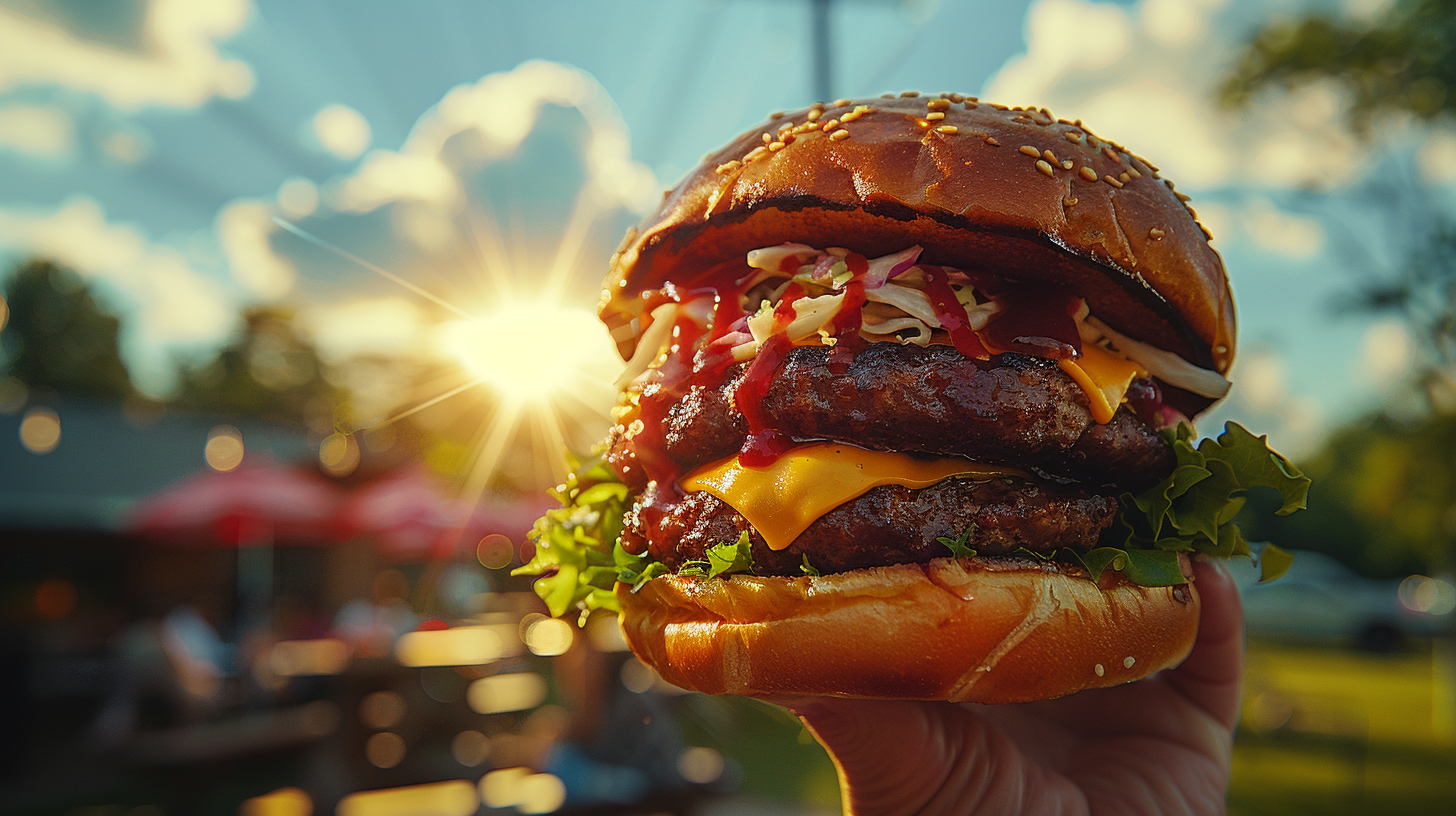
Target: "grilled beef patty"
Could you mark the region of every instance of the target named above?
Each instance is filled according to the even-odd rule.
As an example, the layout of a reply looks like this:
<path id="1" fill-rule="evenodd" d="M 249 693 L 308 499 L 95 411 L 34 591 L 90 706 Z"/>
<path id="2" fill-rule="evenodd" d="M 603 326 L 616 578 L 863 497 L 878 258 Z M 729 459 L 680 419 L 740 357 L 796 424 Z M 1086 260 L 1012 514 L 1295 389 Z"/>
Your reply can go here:
<path id="1" fill-rule="evenodd" d="M 1045 485 L 1018 477 L 999 477 L 988 480 L 954 477 L 919 490 L 896 485 L 879 486 L 821 516 L 783 550 L 772 551 L 744 517 L 713 494 L 693 491 L 671 506 L 659 524 L 659 533 L 646 542 L 646 551 L 675 571 L 686 561 L 703 559 L 709 546 L 736 541 L 746 529 L 750 534 L 756 575 L 800 575 L 805 555 L 814 568 L 825 574 L 888 564 L 925 562 L 951 553 L 938 537 L 958 537 L 969 530 L 967 545 L 982 555 L 1002 555 L 1021 547 L 1048 554 L 1063 546 L 1086 550 L 1095 544 L 1101 531 L 1111 523 L 1117 508 L 1116 499 L 1075 489 Z M 655 488 L 649 488 L 626 517 L 622 542 L 635 551 L 646 536 L 642 508 L 653 501 Z"/>
<path id="2" fill-rule="evenodd" d="M 1107 425 L 1093 422 L 1084 391 L 1052 361 L 1011 352 L 985 361 L 966 358 L 949 345 L 916 346 L 878 341 L 861 350 L 846 367 L 830 367 L 829 347 L 796 346 L 775 374 L 762 404 L 767 423 L 800 440 L 835 440 L 873 449 L 966 457 L 981 463 L 1007 465 L 1092 485 L 1135 491 L 1157 482 L 1173 468 L 1174 454 L 1155 430 L 1122 407 Z M 746 423 L 731 399 L 746 366 L 738 366 L 717 386 L 692 386 L 669 409 L 664 432 L 667 454 L 687 471 L 736 452 L 747 434 Z M 647 487 L 624 427 L 616 428 L 609 458 L 634 491 Z"/>

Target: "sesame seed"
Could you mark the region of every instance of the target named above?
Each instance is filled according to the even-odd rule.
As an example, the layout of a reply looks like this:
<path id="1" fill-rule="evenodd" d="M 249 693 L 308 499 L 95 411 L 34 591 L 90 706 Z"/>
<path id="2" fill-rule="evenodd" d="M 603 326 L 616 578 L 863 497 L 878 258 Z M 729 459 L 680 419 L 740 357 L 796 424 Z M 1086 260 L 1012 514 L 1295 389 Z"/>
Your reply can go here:
<path id="1" fill-rule="evenodd" d="M 1110 146 L 1104 146 L 1102 151 L 1111 161 L 1121 163 L 1121 158 L 1115 150 Z"/>
<path id="2" fill-rule="evenodd" d="M 1054 171 L 1052 165 L 1045 161 L 1039 159 L 1036 163 L 1036 168 L 1049 177 L 1054 177 Z"/>
<path id="3" fill-rule="evenodd" d="M 1218 344 L 1214 349 L 1216 353 L 1220 354 L 1224 354 L 1228 353 L 1229 349 L 1227 345 L 1223 344 Z"/>
<path id="4" fill-rule="evenodd" d="M 1162 229 L 1154 227 L 1150 229 L 1148 234 L 1150 239 L 1158 240 L 1164 237 L 1165 233 Z"/>
<path id="5" fill-rule="evenodd" d="M 833 101 L 832 106 L 836 108 L 841 107 L 846 107 L 851 104 L 851 100 L 842 98 Z"/>
<path id="6" fill-rule="evenodd" d="M 1079 174 L 1088 181 L 1095 182 L 1097 179 L 1097 173 L 1090 167 L 1084 166 L 1079 170 Z"/>
<path id="7" fill-rule="evenodd" d="M 822 109 L 814 108 L 809 111 L 807 115 L 808 121 L 813 122 L 818 120 L 822 114 Z"/>
<path id="8" fill-rule="evenodd" d="M 1081 134 L 1075 131 L 1064 131 L 1063 134 L 1068 141 L 1075 143 L 1080 141 Z"/>
<path id="9" fill-rule="evenodd" d="M 781 141 L 772 141 L 768 146 L 768 150 L 771 152 L 776 152 L 783 149 L 785 147 L 785 143 Z"/>
<path id="10" fill-rule="evenodd" d="M 1042 156 L 1044 159 L 1053 164 L 1057 164 L 1058 160 L 1051 150 L 1048 149 L 1043 151 Z"/>
<path id="11" fill-rule="evenodd" d="M 767 132 L 762 134 L 762 140 L 765 145 L 769 143 L 774 140 L 771 135 Z"/>
<path id="12" fill-rule="evenodd" d="M 1098 663 L 1099 664 L 1095 664 L 1094 669 L 1096 676 L 1100 677 L 1104 676 L 1105 670 L 1102 664 Z"/>
<path id="13" fill-rule="evenodd" d="M 1124 173 L 1119 174 L 1119 180 L 1125 183 L 1131 182 L 1131 176 L 1126 172 L 1122 172 Z"/>
<path id="14" fill-rule="evenodd" d="M 736 160 L 732 160 L 720 165 L 715 170 L 715 172 L 720 175 L 732 172 L 741 166 L 740 162 Z"/>
<path id="15" fill-rule="evenodd" d="M 905 98 L 914 98 L 919 96 L 919 91 L 904 91 L 900 93 L 900 97 Z"/>
<path id="16" fill-rule="evenodd" d="M 941 98 L 939 99 L 932 99 L 927 101 L 927 108 L 932 111 L 944 111 L 949 109 L 951 103 L 949 99 Z"/>
<path id="17" fill-rule="evenodd" d="M 780 111 L 777 111 L 770 114 L 769 118 L 772 120 L 778 120 L 784 116 L 784 112 Z"/>
<path id="18" fill-rule="evenodd" d="M 941 111 L 934 111 L 929 113 L 925 117 L 927 121 L 939 121 L 945 119 L 945 113 Z"/>
<path id="19" fill-rule="evenodd" d="M 1062 168 L 1066 170 L 1071 170 L 1074 166 L 1074 162 L 1071 160 L 1065 160 L 1061 162 Z"/>
<path id="20" fill-rule="evenodd" d="M 841 118 L 842 122 L 847 124 L 860 118 L 861 114 L 856 110 L 855 111 L 851 111 L 845 114 Z"/>
<path id="21" fill-rule="evenodd" d="M 873 110 L 870 106 L 866 105 L 856 105 L 853 112 L 863 115 L 863 114 L 872 112 Z"/>
<path id="22" fill-rule="evenodd" d="M 1196 221 L 1197 219 L 1197 215 L 1196 211 L 1193 207 L 1189 206 L 1185 206 L 1185 208 L 1191 217 Z"/>
<path id="23" fill-rule="evenodd" d="M 884 93 L 880 95 L 880 98 L 887 99 L 893 99 L 897 96 L 893 93 Z"/>
<path id="24" fill-rule="evenodd" d="M 1073 206 L 1077 204 L 1079 200 L 1076 196 L 1067 196 L 1063 198 L 1063 202 L 1064 206 L 1068 207 Z"/>
<path id="25" fill-rule="evenodd" d="M 1181 192 L 1174 191 L 1175 196 L 1181 201 L 1186 202 L 1192 199 L 1191 197 Z"/>
<path id="26" fill-rule="evenodd" d="M 849 131 L 841 129 L 834 132 L 830 137 L 832 140 L 839 141 L 849 138 Z"/>
<path id="27" fill-rule="evenodd" d="M 821 123 L 815 122 L 809 122 L 804 125 L 801 130 L 804 132 L 808 132 L 818 130 L 821 128 Z"/>
<path id="28" fill-rule="evenodd" d="M 763 146 L 757 146 L 744 157 L 745 161 L 752 161 L 762 157 L 768 153 L 767 147 Z"/>
<path id="29" fill-rule="evenodd" d="M 1039 150 L 1033 146 L 1028 145 L 1024 145 L 1019 148 L 1020 152 L 1029 156 L 1040 157 L 1041 154 Z"/>
<path id="30" fill-rule="evenodd" d="M 966 97 L 962 94 L 958 93 L 950 93 L 948 99 L 953 103 L 960 103 L 964 101 Z"/>
<path id="31" fill-rule="evenodd" d="M 1001 104 L 995 103 L 989 103 L 993 108 L 999 110 L 1004 111 L 1008 111 L 1011 109 L 1006 106 Z"/>
<path id="32" fill-rule="evenodd" d="M 1031 118 L 1024 115 L 1018 115 L 1013 117 L 1013 121 L 1025 124 L 1030 124 L 1034 122 Z"/>
<path id="33" fill-rule="evenodd" d="M 1142 175 L 1136 168 L 1131 167 L 1125 172 L 1133 178 L 1141 178 Z"/>
<path id="34" fill-rule="evenodd" d="M 936 128 L 937 132 L 945 134 L 956 134 L 958 130 L 957 126 L 943 125 Z"/>
<path id="35" fill-rule="evenodd" d="M 973 110 L 979 107 L 979 105 L 975 101 L 971 100 L 966 100 L 964 103 L 964 107 L 968 110 Z"/>
<path id="36" fill-rule="evenodd" d="M 1125 668 L 1131 668 L 1135 662 L 1135 657 L 1129 656 L 1124 659 L 1123 664 Z"/>
<path id="37" fill-rule="evenodd" d="M 1000 146 L 1000 142 L 993 137 L 987 136 L 984 140 L 986 144 L 993 146 Z"/>
<path id="38" fill-rule="evenodd" d="M 1123 188 L 1123 183 L 1110 175 L 1105 175 L 1102 179 L 1116 188 Z"/>
<path id="39" fill-rule="evenodd" d="M 1210 230 L 1203 224 L 1199 223 L 1198 225 L 1205 236 L 1206 240 L 1213 241 L 1213 236 Z"/>
<path id="40" fill-rule="evenodd" d="M 833 130 L 841 124 L 838 119 L 830 119 L 822 124 L 821 131 L 828 132 Z"/>

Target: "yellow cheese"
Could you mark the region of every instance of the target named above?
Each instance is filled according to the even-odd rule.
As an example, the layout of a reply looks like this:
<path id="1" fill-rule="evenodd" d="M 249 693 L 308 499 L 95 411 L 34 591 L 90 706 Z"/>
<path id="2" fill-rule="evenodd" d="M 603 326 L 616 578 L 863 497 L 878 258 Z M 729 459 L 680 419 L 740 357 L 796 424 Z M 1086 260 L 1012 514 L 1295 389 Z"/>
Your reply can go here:
<path id="1" fill-rule="evenodd" d="M 795 448 L 765 468 L 749 468 L 739 465 L 736 455 L 706 466 L 681 479 L 680 484 L 687 491 L 704 491 L 718 497 L 743 515 L 773 550 L 783 550 L 821 515 L 879 485 L 896 484 L 914 488 L 926 487 L 953 476 L 968 475 L 989 478 L 1000 475 L 1024 475 L 1015 469 L 982 465 L 967 460 L 948 458 L 921 460 L 902 454 L 866 450 L 843 444 L 821 443 Z"/>
<path id="2" fill-rule="evenodd" d="M 1100 424 L 1110 421 L 1122 401 L 1131 382 L 1136 376 L 1145 374 L 1137 363 L 1118 357 L 1095 345 L 1086 342 L 1083 347 L 1081 356 L 1075 360 L 1061 360 L 1058 365 L 1077 382 L 1087 394 L 1094 420 Z"/>

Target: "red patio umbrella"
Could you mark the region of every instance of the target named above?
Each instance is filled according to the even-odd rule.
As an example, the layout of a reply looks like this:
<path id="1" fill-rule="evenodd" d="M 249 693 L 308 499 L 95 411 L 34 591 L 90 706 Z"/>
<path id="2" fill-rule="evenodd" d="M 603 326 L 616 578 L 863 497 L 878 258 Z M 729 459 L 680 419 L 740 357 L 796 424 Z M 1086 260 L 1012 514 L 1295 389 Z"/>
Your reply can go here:
<path id="1" fill-rule="evenodd" d="M 206 469 L 143 498 L 133 509 L 128 527 L 134 534 L 161 543 L 197 546 L 241 546 L 251 544 L 296 543 L 320 543 L 333 539 L 332 517 L 342 494 L 336 486 L 320 475 L 274 461 L 267 457 L 249 458 L 232 470 L 222 471 Z"/>
<path id="2" fill-rule="evenodd" d="M 421 464 L 400 468 L 367 484 L 354 492 L 339 506 L 335 520 L 336 533 L 347 538 L 366 537 L 372 540 L 381 553 L 396 560 L 421 560 L 452 555 L 462 546 L 473 547 L 485 534 L 500 533 L 517 540 L 523 537 L 545 505 L 540 502 L 510 502 L 488 499 L 473 504 L 462 499 L 449 497 L 447 488 Z"/>

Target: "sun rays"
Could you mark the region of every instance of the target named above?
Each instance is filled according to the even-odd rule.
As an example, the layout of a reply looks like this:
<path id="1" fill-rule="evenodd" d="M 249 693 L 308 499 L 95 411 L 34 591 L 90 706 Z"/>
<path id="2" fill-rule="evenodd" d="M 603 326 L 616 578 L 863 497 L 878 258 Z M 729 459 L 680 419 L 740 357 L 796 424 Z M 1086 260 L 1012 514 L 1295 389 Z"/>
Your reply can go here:
<path id="1" fill-rule="evenodd" d="M 384 278 L 460 318 L 439 323 L 433 354 L 450 365 L 448 371 L 416 386 L 386 418 L 357 429 L 371 432 L 453 401 L 449 420 L 474 424 L 458 476 L 460 498 L 476 503 L 505 463 L 526 455 L 536 477 L 562 478 L 574 428 L 590 428 L 598 437 L 615 393 L 612 381 L 621 366 L 605 329 L 585 306 L 569 303 L 568 285 L 579 268 L 597 212 L 589 193 L 582 192 L 565 222 L 545 275 L 520 269 L 494 215 L 482 206 L 469 208 L 456 225 L 463 228 L 462 242 L 474 254 L 470 270 L 490 305 L 474 311 L 428 290 L 280 218 L 273 218 L 280 228 Z M 455 399 L 479 388 L 483 399 L 472 402 Z M 527 286 L 533 275 L 539 286 Z"/>

